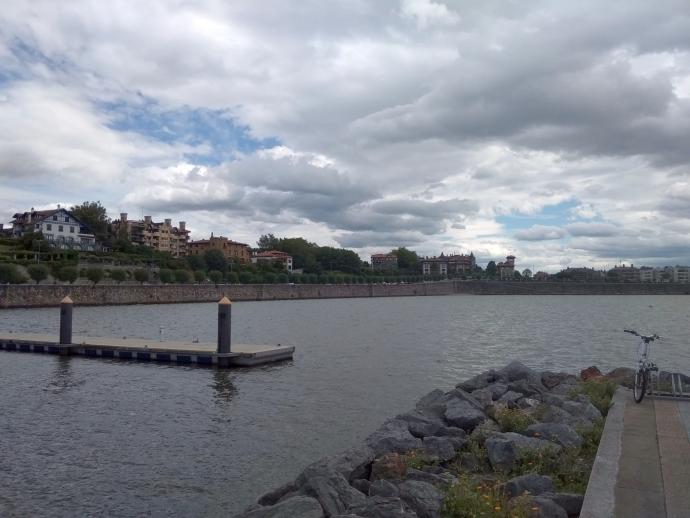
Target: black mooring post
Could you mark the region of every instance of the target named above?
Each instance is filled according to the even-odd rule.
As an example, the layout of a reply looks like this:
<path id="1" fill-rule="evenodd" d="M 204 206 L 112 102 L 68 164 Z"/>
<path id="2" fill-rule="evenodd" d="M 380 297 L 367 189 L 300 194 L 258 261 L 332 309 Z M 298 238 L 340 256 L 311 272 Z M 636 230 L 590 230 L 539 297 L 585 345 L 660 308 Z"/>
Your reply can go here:
<path id="1" fill-rule="evenodd" d="M 68 345 L 72 343 L 72 324 L 73 302 L 69 296 L 67 296 L 60 302 L 60 320 L 59 343 L 61 345 Z M 60 354 L 69 354 L 69 348 L 60 348 Z"/>
<path id="2" fill-rule="evenodd" d="M 218 303 L 218 330 L 217 353 L 222 354 L 231 353 L 231 317 L 232 303 L 225 295 Z M 229 358 L 219 358 L 218 366 L 227 367 Z"/>

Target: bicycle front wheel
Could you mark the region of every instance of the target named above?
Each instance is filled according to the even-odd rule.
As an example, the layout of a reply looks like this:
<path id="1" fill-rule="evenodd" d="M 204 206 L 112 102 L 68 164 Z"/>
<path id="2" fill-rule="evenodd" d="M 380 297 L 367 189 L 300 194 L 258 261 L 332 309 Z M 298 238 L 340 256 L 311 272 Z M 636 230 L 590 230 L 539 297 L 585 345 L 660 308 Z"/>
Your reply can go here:
<path id="1" fill-rule="evenodd" d="M 636 403 L 640 403 L 644 397 L 646 391 L 647 385 L 647 374 L 644 369 L 639 369 L 635 374 L 633 390 L 634 399 Z"/>

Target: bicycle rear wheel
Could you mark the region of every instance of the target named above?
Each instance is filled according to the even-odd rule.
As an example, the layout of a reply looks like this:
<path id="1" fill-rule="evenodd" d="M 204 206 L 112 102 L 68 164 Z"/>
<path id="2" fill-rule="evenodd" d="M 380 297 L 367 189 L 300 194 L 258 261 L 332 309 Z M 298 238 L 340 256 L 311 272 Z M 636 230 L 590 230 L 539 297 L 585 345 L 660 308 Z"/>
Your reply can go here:
<path id="1" fill-rule="evenodd" d="M 633 395 L 636 403 L 640 403 L 643 399 L 647 388 L 647 383 L 648 377 L 646 371 L 643 369 L 639 369 L 635 374 L 633 390 Z"/>

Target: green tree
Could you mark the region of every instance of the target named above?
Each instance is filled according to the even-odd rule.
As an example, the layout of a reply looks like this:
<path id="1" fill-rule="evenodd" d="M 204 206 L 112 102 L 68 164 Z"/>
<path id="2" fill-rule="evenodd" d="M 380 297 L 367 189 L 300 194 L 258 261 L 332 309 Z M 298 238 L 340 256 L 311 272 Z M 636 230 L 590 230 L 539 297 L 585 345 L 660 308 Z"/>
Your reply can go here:
<path id="1" fill-rule="evenodd" d="M 110 272 L 110 278 L 116 282 L 118 284 L 126 280 L 127 276 L 126 272 L 125 271 L 120 269 L 117 269 Z"/>
<path id="2" fill-rule="evenodd" d="M 217 270 L 210 270 L 208 273 L 208 277 L 210 281 L 217 285 L 222 282 L 223 278 L 223 274 L 221 271 Z"/>
<path id="3" fill-rule="evenodd" d="M 23 283 L 25 279 L 19 270 L 16 265 L 12 264 L 4 264 L 0 263 L 0 284 L 4 284 L 8 283 L 13 284 Z"/>
<path id="4" fill-rule="evenodd" d="M 67 282 L 71 284 L 77 280 L 78 276 L 78 271 L 76 267 L 70 266 L 64 266 L 59 269 L 57 273 L 57 277 L 60 281 Z"/>
<path id="5" fill-rule="evenodd" d="M 171 283 L 173 279 L 173 271 L 169 269 L 165 268 L 159 270 L 159 279 L 161 283 L 166 284 Z"/>
<path id="6" fill-rule="evenodd" d="M 240 283 L 245 284 L 251 283 L 252 281 L 253 276 L 251 272 L 247 271 L 241 271 L 239 274 L 239 279 Z"/>
<path id="7" fill-rule="evenodd" d="M 203 259 L 206 265 L 209 270 L 217 270 L 223 272 L 227 271 L 227 261 L 223 254 L 220 250 L 212 249 L 206 251 L 203 256 Z"/>
<path id="8" fill-rule="evenodd" d="M 239 282 L 239 277 L 237 272 L 232 271 L 227 273 L 226 277 L 226 281 L 229 283 L 235 284 Z"/>
<path id="9" fill-rule="evenodd" d="M 206 262 L 205 262 L 203 256 L 191 255 L 186 257 L 186 261 L 190 269 L 195 270 L 206 270 L 207 268 Z"/>
<path id="10" fill-rule="evenodd" d="M 91 281 L 94 285 L 101 281 L 104 277 L 104 273 L 103 269 L 99 268 L 87 268 L 85 273 L 87 279 Z"/>
<path id="11" fill-rule="evenodd" d="M 174 271 L 174 278 L 177 283 L 182 284 L 187 284 L 191 282 L 192 277 L 191 273 L 187 270 L 182 269 L 178 269 Z"/>
<path id="12" fill-rule="evenodd" d="M 281 240 L 277 238 L 272 234 L 265 234 L 260 236 L 259 240 L 257 242 L 258 247 L 263 250 L 267 250 L 278 249 Z"/>
<path id="13" fill-rule="evenodd" d="M 523 277 L 521 273 L 519 271 L 515 270 L 513 274 L 514 279 L 519 280 L 521 280 Z"/>
<path id="14" fill-rule="evenodd" d="M 263 276 L 264 282 L 268 284 L 273 284 L 277 282 L 278 277 L 275 273 L 271 272 L 267 272 L 263 274 Z"/>
<path id="15" fill-rule="evenodd" d="M 194 278 L 195 282 L 200 283 L 204 282 L 206 279 L 206 272 L 202 269 L 198 270 L 194 270 Z"/>
<path id="16" fill-rule="evenodd" d="M 494 262 L 493 260 L 488 262 L 486 269 L 486 273 L 487 277 L 492 278 L 496 277 L 497 273 L 497 267 L 495 261 Z"/>
<path id="17" fill-rule="evenodd" d="M 396 255 L 398 259 L 398 265 L 399 269 L 404 270 L 417 270 L 419 259 L 417 253 L 408 249 L 404 247 L 399 248 L 391 251 L 391 254 Z"/>
<path id="18" fill-rule="evenodd" d="M 47 267 L 43 265 L 39 264 L 32 264 L 27 267 L 27 271 L 32 280 L 33 280 L 38 284 L 43 280 L 47 278 L 49 271 Z"/>
<path id="19" fill-rule="evenodd" d="M 136 281 L 141 283 L 142 284 L 149 281 L 150 277 L 150 275 L 149 270 L 143 269 L 136 269 L 133 274 Z"/>
<path id="20" fill-rule="evenodd" d="M 103 242 L 110 242 L 108 230 L 109 224 L 109 219 L 105 208 L 101 205 L 100 201 L 90 202 L 86 200 L 83 204 L 71 207 L 70 212 L 79 220 L 88 227 L 95 236 L 98 241 Z"/>

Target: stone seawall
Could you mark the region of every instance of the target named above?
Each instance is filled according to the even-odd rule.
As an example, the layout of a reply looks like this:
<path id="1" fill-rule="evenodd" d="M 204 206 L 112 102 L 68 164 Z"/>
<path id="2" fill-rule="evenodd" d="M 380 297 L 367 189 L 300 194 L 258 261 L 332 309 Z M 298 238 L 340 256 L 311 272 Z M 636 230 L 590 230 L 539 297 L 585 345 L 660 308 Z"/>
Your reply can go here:
<path id="1" fill-rule="evenodd" d="M 470 295 L 645 295 L 690 294 L 690 284 L 647 284 L 523 282 L 472 281 L 444 281 L 431 283 L 352 285 L 292 284 L 270 285 L 216 285 L 208 284 L 186 285 L 98 285 L 94 286 L 78 285 L 0 285 L 0 308 L 57 306 L 62 298 L 68 295 L 79 305 L 107 305 L 203 302 L 214 302 L 227 295 L 231 300 L 240 301 L 373 297 L 422 296 L 463 294 Z"/>

